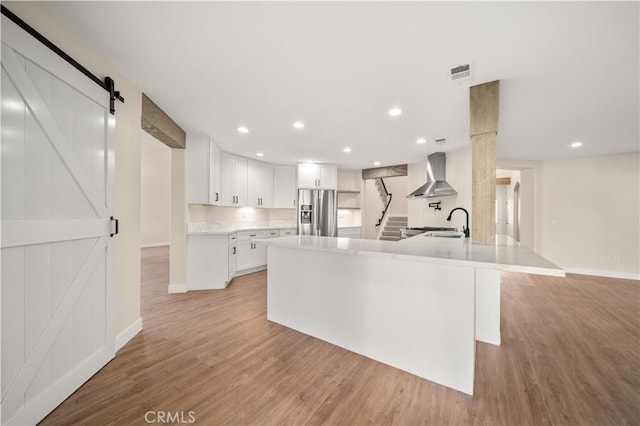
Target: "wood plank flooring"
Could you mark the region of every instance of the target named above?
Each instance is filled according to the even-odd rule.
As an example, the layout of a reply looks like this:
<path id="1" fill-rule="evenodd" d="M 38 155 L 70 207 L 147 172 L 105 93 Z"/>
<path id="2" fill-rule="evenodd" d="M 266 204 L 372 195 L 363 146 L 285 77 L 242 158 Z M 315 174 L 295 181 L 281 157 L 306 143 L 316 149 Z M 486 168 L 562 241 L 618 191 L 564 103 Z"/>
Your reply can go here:
<path id="1" fill-rule="evenodd" d="M 42 425 L 145 425 L 145 412 L 184 412 L 182 419 L 186 423 L 192 410 L 196 425 L 356 425 L 367 424 L 430 425 L 640 425 L 640 287 L 637 281 L 570 275 L 565 279 L 510 273 L 502 274 L 502 346 L 477 343 L 475 395 L 471 397 L 411 375 L 266 320 L 266 272 L 261 272 L 235 279 L 228 289 L 168 295 L 168 248 L 151 248 L 142 250 L 142 304 L 143 330 L 120 351 L 114 359 L 42 421 Z"/>

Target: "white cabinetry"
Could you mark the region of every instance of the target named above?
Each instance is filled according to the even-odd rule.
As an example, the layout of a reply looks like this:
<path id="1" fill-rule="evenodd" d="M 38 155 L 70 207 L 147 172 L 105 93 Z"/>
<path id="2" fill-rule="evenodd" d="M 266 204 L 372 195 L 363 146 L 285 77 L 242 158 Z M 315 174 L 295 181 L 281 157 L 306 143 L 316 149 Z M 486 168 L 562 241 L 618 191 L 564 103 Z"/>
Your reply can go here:
<path id="1" fill-rule="evenodd" d="M 188 290 L 219 289 L 225 288 L 230 278 L 228 268 L 229 243 L 227 235 L 189 235 L 187 240 L 188 260 Z"/>
<path id="2" fill-rule="evenodd" d="M 325 189 L 337 189 L 337 165 L 302 163 L 298 165 L 297 172 L 298 188 Z"/>
<path id="3" fill-rule="evenodd" d="M 252 242 L 251 239 L 263 238 L 267 237 L 267 233 L 264 231 L 250 231 L 246 232 L 238 232 L 237 249 L 237 271 L 241 271 L 252 268 L 259 267 L 266 265 L 266 246 L 255 242 Z"/>
<path id="4" fill-rule="evenodd" d="M 187 136 L 186 149 L 187 198 L 187 203 L 196 204 L 205 204 L 220 205 L 221 199 L 221 151 L 215 143 L 207 137 L 199 137 Z"/>
<path id="5" fill-rule="evenodd" d="M 210 141 L 210 158 L 209 162 L 210 166 L 209 171 L 209 199 L 211 204 L 217 205 L 221 205 L 221 179 L 222 173 L 221 160 L 222 152 L 218 146 L 212 141 Z"/>
<path id="6" fill-rule="evenodd" d="M 252 160 L 248 160 L 248 206 L 268 208 L 273 207 L 274 179 L 274 168 L 272 164 Z"/>
<path id="7" fill-rule="evenodd" d="M 229 253 L 228 258 L 228 275 L 229 279 L 233 278 L 237 271 L 237 234 L 235 233 L 229 235 L 228 240 L 229 247 L 228 249 Z"/>
<path id="8" fill-rule="evenodd" d="M 279 233 L 279 236 L 290 236 L 297 235 L 297 229 L 293 228 L 289 229 L 281 229 Z"/>
<path id="9" fill-rule="evenodd" d="M 278 208 L 295 208 L 296 206 L 297 195 L 296 180 L 296 170 L 295 166 L 281 165 L 274 165 L 274 203 L 273 207 Z"/>
<path id="10" fill-rule="evenodd" d="M 251 241 L 252 239 L 277 237 L 285 235 L 296 235 L 296 229 L 288 228 L 286 229 L 274 229 L 255 231 L 241 231 L 228 234 L 189 234 L 187 239 L 188 257 L 188 281 L 187 290 L 224 289 L 233 277 L 249 273 L 264 270 L 267 264 L 267 245 Z"/>
<path id="11" fill-rule="evenodd" d="M 243 207 L 247 206 L 247 193 L 248 179 L 247 170 L 248 168 L 247 159 L 223 152 L 221 158 L 222 162 L 221 171 L 221 195 L 222 205 L 226 206 Z"/>
<path id="12" fill-rule="evenodd" d="M 322 189 L 337 189 L 337 165 L 320 165 L 319 170 L 320 168 L 319 187 Z"/>

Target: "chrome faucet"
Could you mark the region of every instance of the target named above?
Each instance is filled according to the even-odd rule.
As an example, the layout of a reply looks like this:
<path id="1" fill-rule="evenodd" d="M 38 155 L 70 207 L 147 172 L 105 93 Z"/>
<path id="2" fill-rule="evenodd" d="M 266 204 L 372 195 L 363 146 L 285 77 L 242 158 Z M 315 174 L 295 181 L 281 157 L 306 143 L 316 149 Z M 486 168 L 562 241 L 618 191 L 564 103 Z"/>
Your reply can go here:
<path id="1" fill-rule="evenodd" d="M 466 229 L 463 225 L 463 230 L 465 237 L 465 238 L 469 238 L 470 234 L 469 225 L 469 214 L 467 210 L 463 208 L 459 207 L 452 209 L 448 216 L 446 220 L 451 221 L 452 216 L 453 212 L 457 210 L 461 210 L 465 212 L 466 216 Z"/>

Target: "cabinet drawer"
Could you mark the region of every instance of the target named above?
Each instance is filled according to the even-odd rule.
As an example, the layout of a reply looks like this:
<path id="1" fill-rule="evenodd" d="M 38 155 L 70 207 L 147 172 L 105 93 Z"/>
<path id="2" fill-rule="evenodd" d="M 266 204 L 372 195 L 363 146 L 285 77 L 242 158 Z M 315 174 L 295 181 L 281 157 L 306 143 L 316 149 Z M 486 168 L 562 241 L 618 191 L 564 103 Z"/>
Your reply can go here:
<path id="1" fill-rule="evenodd" d="M 266 236 L 266 232 L 264 231 L 246 231 L 244 232 L 238 232 L 237 237 L 239 242 L 240 241 L 245 241 L 258 238 L 265 238 Z"/>
<path id="2" fill-rule="evenodd" d="M 297 235 L 297 230 L 295 229 L 283 229 L 281 230 L 280 231 L 280 236 L 288 236 Z"/>
<path id="3" fill-rule="evenodd" d="M 268 238 L 279 237 L 280 235 L 280 231 L 278 230 L 268 230 L 270 231 L 266 231 L 267 237 Z"/>
<path id="4" fill-rule="evenodd" d="M 237 234 L 235 233 L 228 235 L 228 242 L 230 246 L 235 244 L 237 240 Z"/>

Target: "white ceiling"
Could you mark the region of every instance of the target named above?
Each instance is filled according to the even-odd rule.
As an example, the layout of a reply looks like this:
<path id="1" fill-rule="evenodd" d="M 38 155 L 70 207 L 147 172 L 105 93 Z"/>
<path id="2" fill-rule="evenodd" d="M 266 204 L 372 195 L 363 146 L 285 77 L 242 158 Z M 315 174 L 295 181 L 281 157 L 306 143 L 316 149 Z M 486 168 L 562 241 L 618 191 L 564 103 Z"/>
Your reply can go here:
<path id="1" fill-rule="evenodd" d="M 312 161 L 338 163 L 341 168 L 368 168 L 377 160 L 384 165 L 419 161 L 435 150 L 448 151 L 469 143 L 468 87 L 451 84 L 448 76 L 449 68 L 469 62 L 473 68 L 472 85 L 500 79 L 500 125 L 497 157 L 531 160 L 552 159 L 635 151 L 639 150 L 639 3 L 585 2 L 523 3 L 399 2 L 52 2 L 50 6 L 88 39 L 186 131 L 211 135 L 224 150 L 252 157 L 259 151 L 264 152 L 263 160 L 274 162 Z M 401 106 L 404 114 L 394 119 L 386 114 L 391 106 Z M 307 127 L 298 131 L 291 126 L 295 120 L 303 120 Z M 435 146 L 435 138 L 447 137 L 446 146 Z M 236 129 L 245 124 L 251 132 L 242 136 Z M 584 143 L 580 149 L 570 149 L 569 144 L 578 140 Z M 421 136 L 429 141 L 422 146 L 414 142 Z M 341 152 L 347 145 L 353 149 L 349 155 Z"/>

